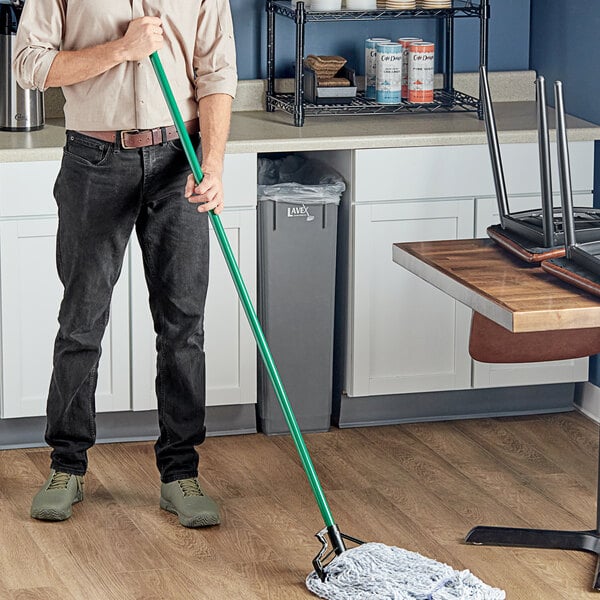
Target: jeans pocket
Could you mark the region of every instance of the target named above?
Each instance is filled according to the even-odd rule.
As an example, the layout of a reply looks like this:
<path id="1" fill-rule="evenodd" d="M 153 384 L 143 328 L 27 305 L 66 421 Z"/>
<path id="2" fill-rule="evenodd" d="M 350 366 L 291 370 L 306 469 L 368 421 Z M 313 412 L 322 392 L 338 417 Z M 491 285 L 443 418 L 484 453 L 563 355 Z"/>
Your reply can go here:
<path id="1" fill-rule="evenodd" d="M 64 151 L 65 157 L 71 158 L 77 162 L 90 166 L 100 166 L 107 160 L 112 150 L 112 144 L 73 132 L 68 132 Z"/>
<path id="2" fill-rule="evenodd" d="M 169 148 L 178 152 L 182 152 L 184 150 L 183 148 L 183 144 L 180 138 L 176 138 L 167 142 L 167 145 Z"/>
<path id="3" fill-rule="evenodd" d="M 170 148 L 178 152 L 183 152 L 184 150 L 182 139 L 178 137 L 169 141 L 165 144 Z M 200 144 L 200 137 L 198 133 L 189 135 L 193 147 L 198 153 L 198 148 Z"/>

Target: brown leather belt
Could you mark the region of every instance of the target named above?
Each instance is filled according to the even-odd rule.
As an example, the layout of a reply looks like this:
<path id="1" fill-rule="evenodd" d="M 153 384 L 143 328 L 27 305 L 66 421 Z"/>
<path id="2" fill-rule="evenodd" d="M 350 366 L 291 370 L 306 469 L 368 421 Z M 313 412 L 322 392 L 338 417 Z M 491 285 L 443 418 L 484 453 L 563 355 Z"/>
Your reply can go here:
<path id="1" fill-rule="evenodd" d="M 124 149 L 132 149 L 161 144 L 179 137 L 175 125 L 162 127 L 150 129 L 142 130 L 102 131 L 79 131 L 81 134 L 104 141 L 114 143 L 118 140 Z M 184 123 L 187 132 L 191 135 L 199 132 L 199 123 L 197 118 Z"/>

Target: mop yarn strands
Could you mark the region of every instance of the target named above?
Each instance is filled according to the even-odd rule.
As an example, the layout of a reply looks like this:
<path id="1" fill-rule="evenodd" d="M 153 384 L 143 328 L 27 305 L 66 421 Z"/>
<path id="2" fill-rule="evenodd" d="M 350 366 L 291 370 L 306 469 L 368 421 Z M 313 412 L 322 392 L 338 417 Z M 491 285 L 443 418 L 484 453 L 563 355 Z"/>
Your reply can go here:
<path id="1" fill-rule="evenodd" d="M 506 596 L 504 591 L 487 585 L 467 570 L 457 571 L 447 565 L 413 552 L 379 543 L 365 543 L 336 556 L 327 567 L 327 577 L 323 582 L 314 571 L 307 577 L 306 584 L 308 589 L 316 595 L 327 600 L 505 600 Z"/>

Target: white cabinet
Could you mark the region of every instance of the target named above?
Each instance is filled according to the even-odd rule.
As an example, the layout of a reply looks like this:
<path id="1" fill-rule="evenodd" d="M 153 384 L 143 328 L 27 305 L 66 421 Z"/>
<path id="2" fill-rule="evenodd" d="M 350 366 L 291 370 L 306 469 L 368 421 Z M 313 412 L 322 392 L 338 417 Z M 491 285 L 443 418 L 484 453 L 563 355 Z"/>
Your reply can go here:
<path id="1" fill-rule="evenodd" d="M 586 380 L 587 359 L 520 365 L 490 365 L 473 362 L 467 353 L 471 311 L 393 263 L 390 252 L 394 242 L 484 237 L 486 227 L 498 220 L 487 146 L 472 146 L 375 149 L 337 152 L 322 155 L 342 171 L 349 185 L 341 215 L 340 247 L 347 251 L 348 268 L 343 277 L 348 306 L 348 324 L 346 330 L 345 391 L 350 397 Z M 55 267 L 56 207 L 51 193 L 60 162 L 0 163 L 0 252 L 1 418 L 44 415 L 61 290 Z M 134 237 L 113 297 L 110 322 L 103 343 L 97 395 L 98 411 L 147 410 L 155 407 L 155 338 L 147 301 L 147 292 L 137 241 Z M 256 399 L 256 346 L 216 239 L 212 235 L 211 271 L 206 310 L 207 404 L 215 406 L 255 403 Z M 251 296 L 256 297 L 256 154 L 227 154 L 225 162 L 226 209 L 221 217 Z M 536 144 L 513 144 L 501 146 L 512 211 L 535 207 L 539 188 Z M 591 204 L 593 168 L 593 142 L 570 143 L 575 204 Z"/>
<path id="2" fill-rule="evenodd" d="M 487 146 L 470 146 L 356 150 L 350 174 L 352 185 L 352 207 L 350 211 L 350 231 L 348 279 L 348 321 L 346 350 L 345 391 L 349 397 L 481 387 L 497 387 L 579 381 L 587 379 L 587 359 L 527 364 L 485 364 L 472 361 L 467 353 L 471 311 L 391 262 L 391 247 L 394 242 L 486 237 L 486 227 L 499 221 Z M 504 144 L 502 153 L 511 211 L 525 210 L 540 204 L 537 144 Z M 593 142 L 570 143 L 573 188 L 576 205 L 590 205 L 592 200 L 593 160 Z M 552 150 L 554 191 L 558 192 L 556 156 Z"/>
<path id="3" fill-rule="evenodd" d="M 45 414 L 47 394 L 52 370 L 53 346 L 58 327 L 57 318 L 63 288 L 56 273 L 55 261 L 56 217 L 4 220 L 0 225 L 0 256 L 2 359 L 2 418 L 38 416 Z M 110 320 L 102 343 L 103 351 L 100 365 L 96 399 L 97 411 L 127 410 L 129 406 L 129 334 L 128 275 L 126 264 L 114 292 Z"/>
<path id="4" fill-rule="evenodd" d="M 229 272 L 216 238 L 211 231 L 210 279 L 205 312 L 205 342 L 207 389 L 207 406 L 256 403 L 256 352 L 254 340 Z M 256 286 L 256 155 L 252 154 L 226 155 L 224 182 L 227 209 L 221 214 L 221 219 L 247 287 L 254 302 Z M 147 410 L 156 408 L 154 385 L 156 369 L 155 335 L 148 305 L 148 294 L 144 278 L 140 251 L 136 240 L 132 242 L 131 265 L 132 369 L 132 410 Z"/>
<path id="5" fill-rule="evenodd" d="M 354 243 L 350 298 L 350 324 L 348 362 L 346 372 L 346 391 L 349 396 L 361 396 L 469 388 L 471 359 L 468 354 L 469 310 L 448 296 L 392 262 L 392 246 L 394 242 L 467 238 L 472 236 L 473 222 L 473 202 L 469 200 L 442 200 L 438 201 L 405 202 L 355 205 L 353 209 Z"/>
<path id="6" fill-rule="evenodd" d="M 355 151 L 352 174 L 352 206 L 349 225 L 353 236 L 349 249 L 348 290 L 348 322 L 344 389 L 349 397 L 398 394 L 470 388 L 471 383 L 471 360 L 468 354 L 469 309 L 407 271 L 399 268 L 392 260 L 392 244 L 399 242 L 469 238 L 473 236 L 475 189 L 481 193 L 489 189 L 492 177 L 482 168 L 488 158 L 477 145 L 459 148 L 443 147 L 361 150 Z"/>
<path id="7" fill-rule="evenodd" d="M 52 366 L 53 345 L 58 325 L 57 318 L 62 290 L 55 268 L 56 208 L 52 192 L 60 162 L 0 163 L 0 265 L 1 387 L 2 397 L 0 418 L 39 416 L 44 414 Z M 155 369 L 154 334 L 147 302 L 147 294 L 136 236 L 126 256 L 120 278 L 113 295 L 110 320 L 103 340 L 96 399 L 97 411 L 145 410 L 155 407 L 154 381 Z M 206 308 L 207 402 L 212 405 L 255 403 L 256 399 L 256 352 L 253 338 L 219 247 L 213 237 L 210 282 Z M 222 220 L 251 296 L 255 298 L 256 280 L 256 154 L 238 154 L 226 156 L 224 181 L 227 207 Z"/>

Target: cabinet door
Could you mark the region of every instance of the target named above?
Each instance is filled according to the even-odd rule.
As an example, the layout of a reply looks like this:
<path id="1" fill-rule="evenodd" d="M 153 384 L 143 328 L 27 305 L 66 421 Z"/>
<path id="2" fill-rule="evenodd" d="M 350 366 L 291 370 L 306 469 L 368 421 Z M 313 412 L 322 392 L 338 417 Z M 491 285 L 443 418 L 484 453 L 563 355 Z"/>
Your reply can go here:
<path id="1" fill-rule="evenodd" d="M 256 351 L 253 337 L 217 240 L 211 233 L 210 280 L 205 312 L 205 342 L 207 385 L 207 405 L 225 405 L 256 403 Z M 156 357 L 155 348 L 155 336 L 147 299 L 148 295 L 143 272 L 141 255 L 137 241 L 132 241 L 132 368 L 133 410 L 146 410 L 157 408 L 154 387 Z M 220 216 L 250 295 L 254 300 L 256 285 L 256 208 L 226 211 Z"/>
<path id="2" fill-rule="evenodd" d="M 2 341 L 2 418 L 38 416 L 45 414 L 47 394 L 52 368 L 53 345 L 57 330 L 57 316 L 63 289 L 56 273 L 55 254 L 56 218 L 4 221 L 0 225 L 1 319 Z M 96 399 L 97 411 L 129 410 L 129 375 L 128 274 L 126 264 L 114 292 L 110 320 L 102 343 L 103 349 L 99 372 Z"/>
<path id="3" fill-rule="evenodd" d="M 587 358 L 531 363 L 481 363 L 474 360 L 472 369 L 473 387 L 477 388 L 492 387 L 501 387 L 583 381 L 588 381 L 588 365 L 589 359 Z M 495 198 L 476 199 L 476 237 L 480 238 L 487 237 L 486 230 L 488 226 L 499 222 L 499 214 Z M 530 209 L 540 205 L 539 196 L 518 196 L 509 198 L 509 204 L 511 212 Z M 574 205 L 579 206 L 592 206 L 593 196 L 589 193 L 574 193 Z M 556 194 L 553 199 L 554 206 L 560 206 L 560 198 Z"/>
<path id="4" fill-rule="evenodd" d="M 468 354 L 469 310 L 444 293 L 392 262 L 392 243 L 397 242 L 470 238 L 473 234 L 473 200 L 446 200 L 441 201 L 355 205 L 353 209 L 354 249 L 350 307 L 349 358 L 346 379 L 346 390 L 349 396 L 360 396 L 455 389 L 470 388 L 470 358 Z"/>

